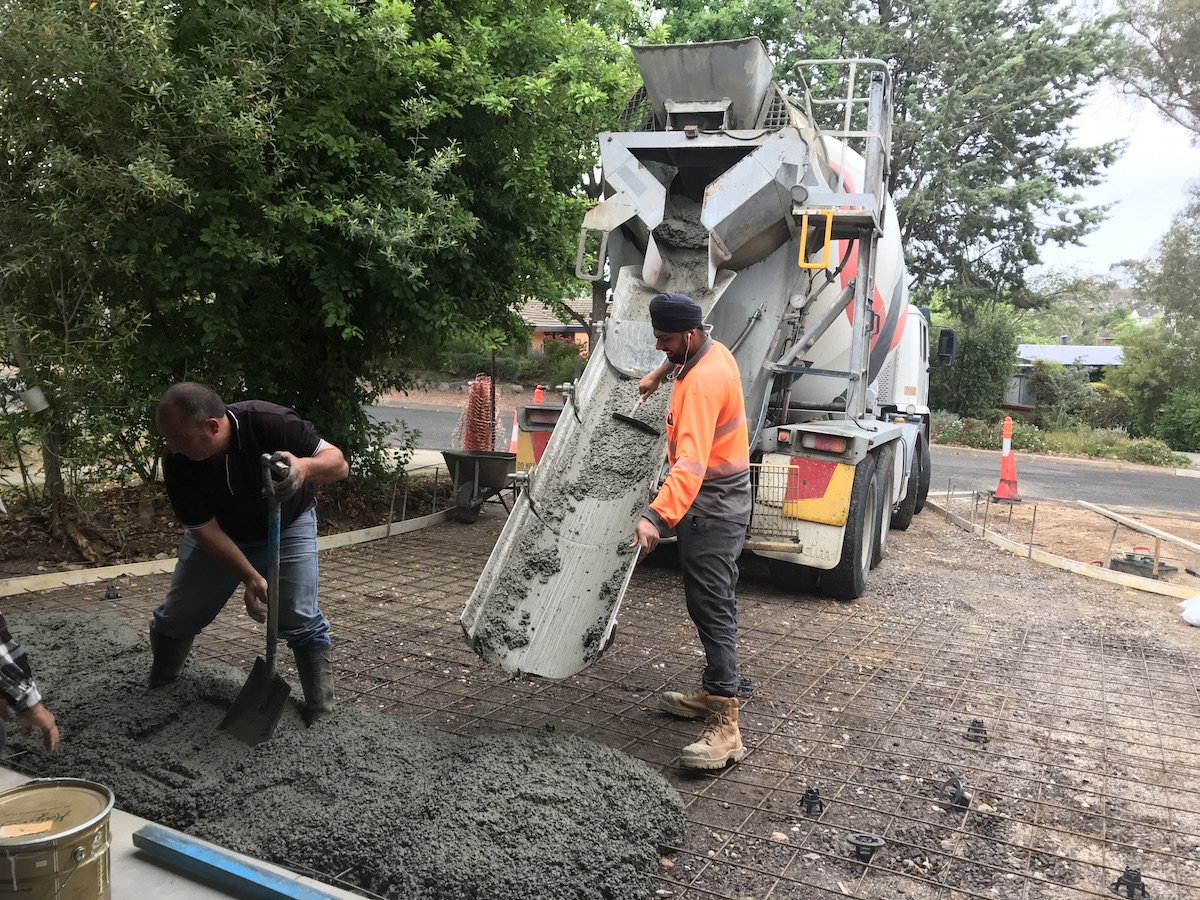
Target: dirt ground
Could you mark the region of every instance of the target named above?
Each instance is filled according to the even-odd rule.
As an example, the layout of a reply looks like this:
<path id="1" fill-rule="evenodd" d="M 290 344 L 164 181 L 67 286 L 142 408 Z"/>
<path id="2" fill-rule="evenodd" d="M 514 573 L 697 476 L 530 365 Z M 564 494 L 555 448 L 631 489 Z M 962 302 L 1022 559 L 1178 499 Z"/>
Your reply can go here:
<path id="1" fill-rule="evenodd" d="M 986 497 L 955 497 L 948 503 L 951 512 L 1017 542 L 1072 560 L 1107 567 L 1111 559 L 1132 558 L 1152 568 L 1155 555 L 1159 560 L 1159 580 L 1195 588 L 1200 595 L 1200 579 L 1185 570 L 1200 571 L 1200 555 L 1178 544 L 1143 533 L 1077 504 L 1058 501 L 1023 502 L 1014 504 L 990 502 Z M 1142 514 L 1126 510 L 1111 510 L 1143 525 L 1178 537 L 1194 544 L 1200 544 L 1200 520 Z M 1135 572 L 1153 578 L 1153 569 Z M 934 497 L 941 504 L 945 499 Z"/>

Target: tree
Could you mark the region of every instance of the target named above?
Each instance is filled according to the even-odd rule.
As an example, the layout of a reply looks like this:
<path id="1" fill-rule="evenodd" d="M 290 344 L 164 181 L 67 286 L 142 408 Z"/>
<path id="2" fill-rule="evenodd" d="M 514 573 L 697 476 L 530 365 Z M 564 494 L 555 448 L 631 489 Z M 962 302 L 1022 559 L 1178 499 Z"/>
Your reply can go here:
<path id="1" fill-rule="evenodd" d="M 1200 141 L 1200 20 L 1194 0 L 1129 0 L 1124 4 L 1127 15 L 1127 39 L 1116 69 L 1116 75 L 1128 91 L 1151 102 L 1163 116 L 1192 131 Z"/>
<path id="2" fill-rule="evenodd" d="M 954 365 L 948 368 L 931 370 L 930 407 L 944 409 L 963 416 L 986 418 L 1002 401 L 1008 389 L 1017 365 L 1017 326 L 1011 309 L 1002 305 L 989 305 L 973 310 L 968 319 L 950 319 L 959 336 L 958 354 Z M 946 308 L 953 304 L 942 302 L 941 307 Z M 935 345 L 931 350 L 931 359 L 936 352 Z M 936 330 L 930 341 L 936 341 Z"/>
<path id="3" fill-rule="evenodd" d="M 65 0 L 8 0 L 0 44 L 0 127 L 10 162 L 0 192 L 0 229 L 6 236 L 0 278 L 6 321 L 23 335 L 44 379 L 63 379 L 62 357 L 45 353 L 46 335 L 97 334 L 95 358 L 125 340 L 108 367 L 82 367 L 118 393 L 127 420 L 139 426 L 131 443 L 145 454 L 152 400 L 171 379 L 207 381 L 228 398 L 258 394 L 295 407 L 352 454 L 364 452 L 372 438 L 362 404 L 406 377 L 392 362 L 461 328 L 511 326 L 510 310 L 528 295 L 552 295 L 565 282 L 585 201 L 577 188 L 601 124 L 614 120 L 631 89 L 631 61 L 617 40 L 549 1 L 501 8 L 487 0 L 424 3 L 311 0 L 288 4 L 218 0 L 196 5 L 112 0 L 85 8 Z M 72 315 L 64 324 L 45 313 L 56 292 Z M 612 0 L 604 8 L 614 21 L 636 10 L 636 4 Z M 63 421 L 79 415 L 83 406 L 59 393 Z"/>
<path id="4" fill-rule="evenodd" d="M 1152 434 L 1159 413 L 1172 391 L 1200 392 L 1200 345 L 1195 338 L 1200 329 L 1200 184 L 1193 184 L 1188 190 L 1189 202 L 1175 217 L 1155 256 L 1145 262 L 1129 264 L 1137 296 L 1162 307 L 1162 320 L 1122 338 L 1124 357 L 1122 366 L 1107 377 L 1106 381 L 1127 394 L 1135 410 L 1137 428 L 1141 434 Z"/>
<path id="5" fill-rule="evenodd" d="M 1072 146 L 1069 124 L 1100 77 L 1101 66 L 1114 52 L 1106 22 L 1074 24 L 1060 8 L 1034 0 L 820 0 L 804 5 L 806 26 L 797 38 L 782 31 L 795 23 L 770 16 L 775 4 L 745 2 L 764 14 L 733 17 L 691 0 L 664 0 L 665 20 L 674 40 L 699 40 L 726 34 L 716 26 L 748 22 L 775 46 L 799 46 L 781 68 L 792 72 L 796 57 L 862 56 L 888 60 L 894 85 L 895 111 L 890 188 L 896 200 L 910 270 L 925 296 L 947 287 L 957 310 L 981 300 L 1001 301 L 1021 308 L 1037 301 L 1026 285 L 1026 271 L 1038 262 L 1040 245 L 1077 242 L 1100 222 L 1104 208 L 1084 206 L 1077 190 L 1100 181 L 1104 168 L 1116 158 L 1117 144 L 1083 148 Z"/>

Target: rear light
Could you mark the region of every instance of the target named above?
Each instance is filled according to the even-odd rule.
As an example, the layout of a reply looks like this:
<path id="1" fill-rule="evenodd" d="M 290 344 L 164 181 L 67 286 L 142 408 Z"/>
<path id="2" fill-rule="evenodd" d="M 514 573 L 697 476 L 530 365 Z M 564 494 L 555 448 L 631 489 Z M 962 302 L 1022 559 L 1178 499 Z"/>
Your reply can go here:
<path id="1" fill-rule="evenodd" d="M 803 435 L 801 439 L 801 446 L 808 449 L 840 454 L 845 453 L 847 446 L 847 438 L 835 437 L 818 434 L 809 433 Z"/>

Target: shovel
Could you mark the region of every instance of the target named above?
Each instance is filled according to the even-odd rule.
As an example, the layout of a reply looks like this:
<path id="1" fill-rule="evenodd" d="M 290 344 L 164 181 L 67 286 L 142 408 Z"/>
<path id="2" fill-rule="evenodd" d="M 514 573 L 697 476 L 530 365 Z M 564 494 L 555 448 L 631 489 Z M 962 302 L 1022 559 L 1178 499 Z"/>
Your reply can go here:
<path id="1" fill-rule="evenodd" d="M 629 414 L 613 413 L 612 417 L 616 420 L 629 425 L 645 433 L 658 437 L 661 433 L 655 426 L 633 415 L 642 405 L 644 401 L 640 396 L 637 402 Z"/>
<path id="2" fill-rule="evenodd" d="M 275 495 L 275 482 L 288 476 L 288 467 L 280 463 L 271 463 L 270 454 L 263 454 L 261 459 L 264 489 L 268 502 L 268 584 L 265 658 L 258 657 L 246 682 L 219 727 L 244 743 L 254 746 L 271 738 L 278 724 L 290 694 L 290 686 L 275 672 L 275 664 L 279 611 L 278 591 L 280 574 L 281 503 Z"/>

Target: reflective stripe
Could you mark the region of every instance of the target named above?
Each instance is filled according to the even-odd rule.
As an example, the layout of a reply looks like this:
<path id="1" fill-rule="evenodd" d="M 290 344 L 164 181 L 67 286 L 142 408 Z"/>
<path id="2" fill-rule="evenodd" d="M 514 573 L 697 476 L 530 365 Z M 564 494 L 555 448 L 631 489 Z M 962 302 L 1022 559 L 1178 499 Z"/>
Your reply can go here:
<path id="1" fill-rule="evenodd" d="M 717 477 L 726 476 L 749 470 L 749 456 L 745 455 L 736 460 L 732 460 L 709 467 L 704 474 L 705 480 Z"/>
<path id="2" fill-rule="evenodd" d="M 744 427 L 747 421 L 744 411 L 742 413 L 724 424 L 718 424 L 714 431 L 714 440 L 731 433 L 735 431 L 740 427 Z"/>
<path id="3" fill-rule="evenodd" d="M 677 459 L 672 465 L 672 469 L 678 468 L 685 472 L 695 475 L 702 478 L 705 476 L 706 472 L 705 468 L 699 462 L 688 459 Z"/>

